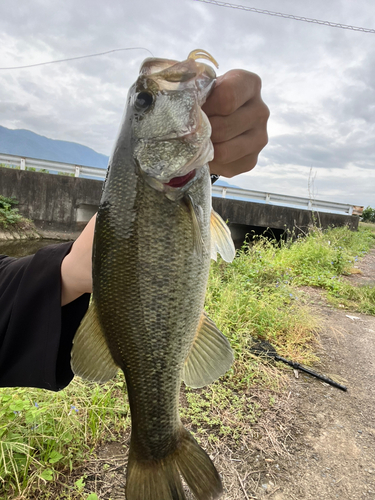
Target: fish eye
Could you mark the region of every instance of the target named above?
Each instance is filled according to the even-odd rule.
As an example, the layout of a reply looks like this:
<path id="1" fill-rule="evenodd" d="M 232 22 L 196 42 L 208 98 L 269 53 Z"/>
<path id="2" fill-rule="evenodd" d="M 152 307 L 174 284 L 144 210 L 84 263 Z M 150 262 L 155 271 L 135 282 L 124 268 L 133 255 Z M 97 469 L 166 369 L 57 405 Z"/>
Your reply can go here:
<path id="1" fill-rule="evenodd" d="M 150 93 L 145 91 L 140 91 L 136 97 L 135 104 L 135 106 L 140 110 L 145 110 L 151 106 L 153 102 L 153 95 Z"/>

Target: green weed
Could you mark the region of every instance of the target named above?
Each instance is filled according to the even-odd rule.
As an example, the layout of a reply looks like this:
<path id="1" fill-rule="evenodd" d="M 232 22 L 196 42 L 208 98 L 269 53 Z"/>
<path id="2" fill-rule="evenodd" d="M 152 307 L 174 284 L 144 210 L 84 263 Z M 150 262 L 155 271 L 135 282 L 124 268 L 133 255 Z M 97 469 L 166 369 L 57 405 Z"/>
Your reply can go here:
<path id="1" fill-rule="evenodd" d="M 233 440 L 238 440 L 252 433 L 252 426 L 257 420 L 261 410 L 259 404 L 253 400 L 251 396 L 245 392 L 234 392 L 232 388 L 224 383 L 216 382 L 202 390 L 196 390 L 189 388 L 185 388 L 185 395 L 188 406 L 183 406 L 181 410 L 181 416 L 183 420 L 194 429 L 198 437 L 203 434 L 208 436 L 210 440 L 217 440 L 221 437 L 228 437 Z"/>
<path id="2" fill-rule="evenodd" d="M 124 377 L 120 374 L 112 381 L 103 385 L 86 383 L 76 378 L 67 389 L 58 393 L 34 389 L 0 389 L 0 497 L 6 499 L 29 492 L 37 491 L 47 482 L 56 480 L 63 481 L 64 475 L 71 472 L 76 464 L 83 462 L 100 442 L 115 439 L 122 435 L 129 424 L 129 410 L 127 402 L 123 395 Z"/>
<path id="3" fill-rule="evenodd" d="M 22 216 L 18 212 L 18 208 L 15 208 L 18 202 L 15 198 L 8 198 L 0 195 L 0 228 L 2 227 L 6 229 L 9 225 L 13 225 L 18 223 L 22 220 Z"/>
<path id="4" fill-rule="evenodd" d="M 26 171 L 44 173 L 50 173 L 49 170 L 42 168 L 38 168 L 26 166 L 25 169 Z M 0 163 L 0 168 L 7 168 L 15 170 L 21 170 L 21 169 L 19 165 L 15 165 Z"/>
<path id="5" fill-rule="evenodd" d="M 363 286 L 354 286 L 346 282 L 340 281 L 339 285 L 336 289 L 332 290 L 328 296 L 329 302 L 337 307 L 344 307 L 349 310 L 361 312 L 365 314 L 375 315 L 375 287 L 367 285 Z"/>
<path id="6" fill-rule="evenodd" d="M 221 261 L 211 267 L 210 284 L 206 298 L 206 310 L 230 341 L 242 363 L 247 364 L 250 355 L 248 353 L 253 339 L 260 338 L 267 340 L 277 346 L 281 355 L 287 355 L 300 362 L 310 363 L 315 359 L 311 352 L 311 345 L 315 339 L 314 331 L 316 323 L 309 311 L 301 302 L 299 292 L 293 284 L 293 278 L 291 269 L 280 263 L 280 256 L 288 249 L 278 247 L 266 239 L 260 239 L 257 243 L 240 251 L 234 262 L 228 266 Z M 237 369 L 236 385 L 249 378 L 248 370 Z M 243 375 L 245 377 L 242 381 L 237 378 Z"/>

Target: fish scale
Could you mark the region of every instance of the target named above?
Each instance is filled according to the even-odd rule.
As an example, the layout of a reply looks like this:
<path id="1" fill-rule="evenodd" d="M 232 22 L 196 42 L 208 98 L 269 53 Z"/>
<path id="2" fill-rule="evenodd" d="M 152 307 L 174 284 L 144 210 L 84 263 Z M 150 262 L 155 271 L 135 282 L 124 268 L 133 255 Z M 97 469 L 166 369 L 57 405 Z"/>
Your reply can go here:
<path id="1" fill-rule="evenodd" d="M 95 288 L 93 296 L 112 356 L 125 374 L 128 386 L 132 388 L 129 394 L 132 416 L 133 439 L 138 445 L 149 449 L 148 454 L 154 458 L 164 454 L 165 442 L 170 436 L 173 446 L 180 427 L 178 415 L 178 393 L 183 365 L 191 346 L 203 307 L 210 261 L 208 250 L 199 256 L 194 251 L 191 218 L 190 214 L 181 201 L 173 202 L 146 184 L 143 177 L 139 175 L 134 203 L 138 207 L 131 236 L 126 229 L 125 236 L 117 209 L 113 218 L 111 208 L 99 210 L 95 243 L 95 253 L 107 255 L 106 261 L 97 272 L 95 266 L 93 279 L 100 284 Z M 210 244 L 209 224 L 211 209 L 210 200 L 204 195 L 210 184 L 208 166 L 202 170 L 200 180 L 194 184 L 191 194 L 202 209 L 202 239 Z M 122 198 L 122 185 L 118 182 L 115 169 L 105 188 L 112 205 Z M 150 397 L 151 389 L 155 384 L 162 388 L 156 401 Z M 126 164 L 128 171 L 130 161 L 114 157 L 113 163 L 117 165 Z M 116 234 L 115 253 L 112 249 L 114 233 Z M 175 335 L 184 330 L 184 336 Z M 166 233 L 166 220 L 169 228 Z M 142 378 L 138 377 L 141 370 Z"/>

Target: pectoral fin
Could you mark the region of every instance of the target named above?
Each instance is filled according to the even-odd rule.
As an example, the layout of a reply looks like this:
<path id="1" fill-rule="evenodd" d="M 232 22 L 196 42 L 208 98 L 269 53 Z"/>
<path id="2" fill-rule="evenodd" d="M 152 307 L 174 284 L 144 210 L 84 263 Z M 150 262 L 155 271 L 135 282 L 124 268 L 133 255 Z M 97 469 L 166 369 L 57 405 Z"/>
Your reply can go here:
<path id="1" fill-rule="evenodd" d="M 219 253 L 223 259 L 227 262 L 232 262 L 235 256 L 235 249 L 234 245 L 229 228 L 220 216 L 212 208 L 211 215 L 211 258 L 216 261 L 217 259 L 217 253 Z"/>
<path id="2" fill-rule="evenodd" d="M 182 377 L 186 385 L 195 388 L 202 387 L 211 383 L 223 375 L 231 367 L 234 358 L 233 352 L 227 339 L 217 328 L 212 320 L 202 313 L 202 315 L 195 339 L 190 352 L 185 362 Z"/>
<path id="3" fill-rule="evenodd" d="M 118 367 L 114 362 L 108 347 L 98 319 L 94 302 L 92 302 L 75 335 L 73 342 L 73 347 L 71 353 L 71 367 L 73 372 L 77 375 L 85 379 L 98 382 L 105 382 L 114 377 L 117 373 Z"/>
<path id="4" fill-rule="evenodd" d="M 198 212 L 198 207 L 196 207 L 191 196 L 186 194 L 185 198 L 185 202 L 191 215 L 192 220 L 193 236 L 193 247 L 198 256 L 201 256 L 205 250 L 204 247 L 201 230 Z"/>

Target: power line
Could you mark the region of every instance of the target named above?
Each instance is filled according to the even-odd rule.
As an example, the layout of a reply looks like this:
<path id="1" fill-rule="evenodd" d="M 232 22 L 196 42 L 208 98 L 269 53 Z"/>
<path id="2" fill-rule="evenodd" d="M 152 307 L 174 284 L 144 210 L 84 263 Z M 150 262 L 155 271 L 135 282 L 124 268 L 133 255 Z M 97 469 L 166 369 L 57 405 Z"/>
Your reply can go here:
<path id="1" fill-rule="evenodd" d="M 133 47 L 129 48 L 123 48 L 115 49 L 99 53 L 92 54 L 62 59 L 28 65 L 11 67 L 6 67 L 0 68 L 0 70 L 10 70 L 30 68 L 45 65 L 58 63 L 75 60 L 89 58 L 99 56 L 121 51 L 136 50 L 145 50 L 153 56 L 152 52 L 146 48 L 142 47 Z"/>
<path id="2" fill-rule="evenodd" d="M 315 19 L 298 16 L 265 10 L 239 5 L 223 2 L 215 0 L 192 0 L 199 2 L 235 9 L 273 16 L 285 18 L 311 23 L 332 27 L 368 33 L 375 33 L 375 29 L 365 28 L 337 23 Z"/>

